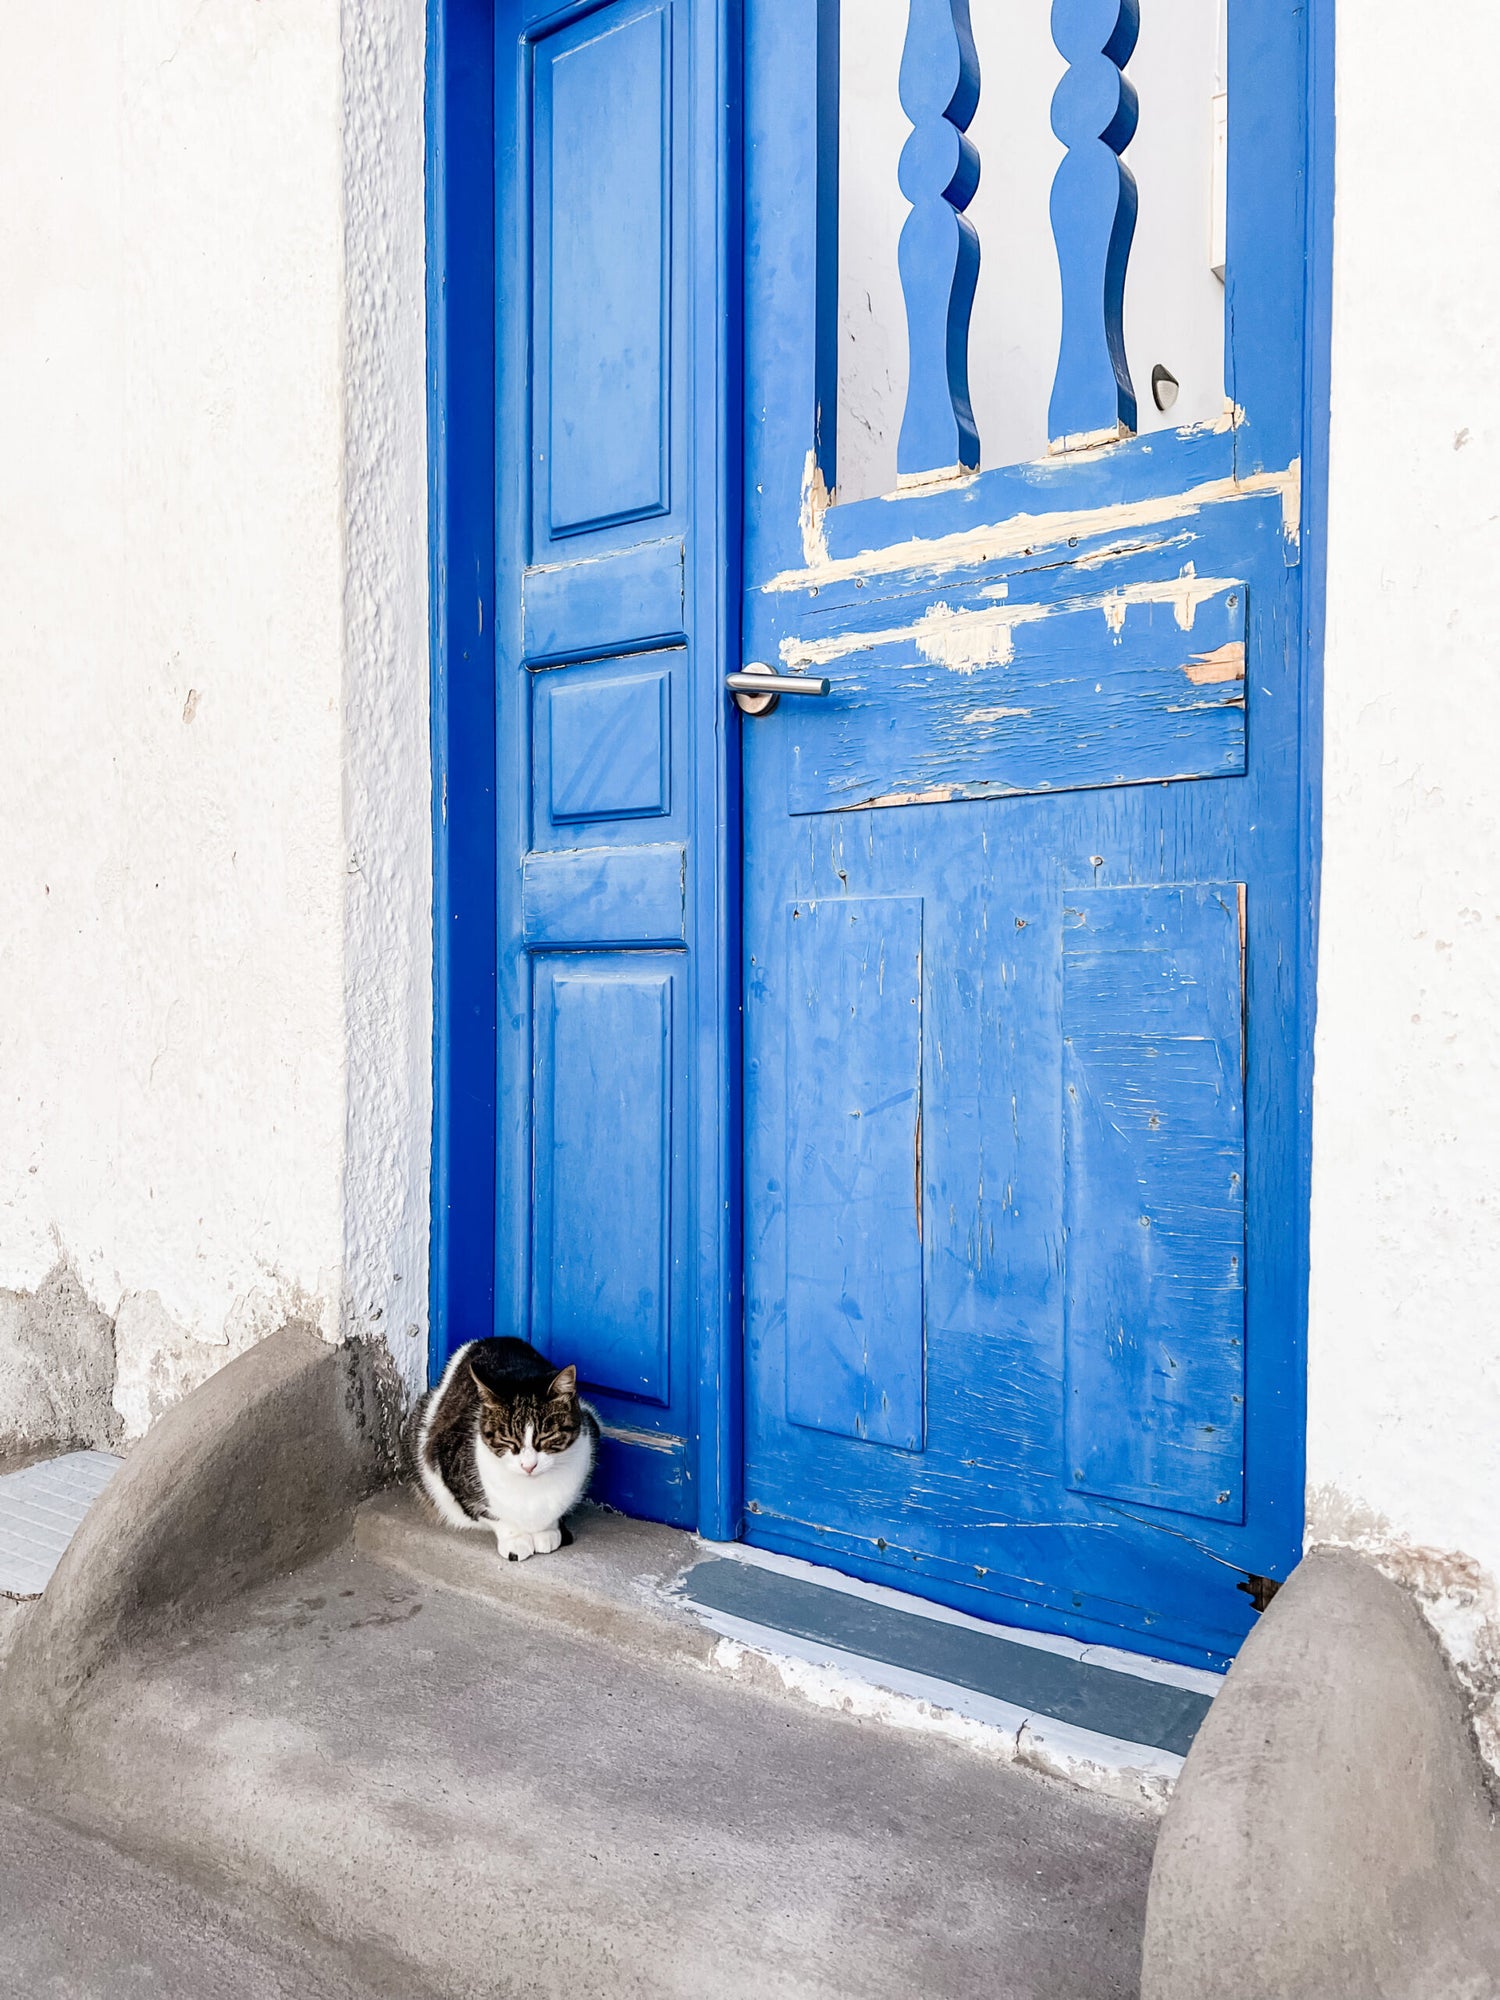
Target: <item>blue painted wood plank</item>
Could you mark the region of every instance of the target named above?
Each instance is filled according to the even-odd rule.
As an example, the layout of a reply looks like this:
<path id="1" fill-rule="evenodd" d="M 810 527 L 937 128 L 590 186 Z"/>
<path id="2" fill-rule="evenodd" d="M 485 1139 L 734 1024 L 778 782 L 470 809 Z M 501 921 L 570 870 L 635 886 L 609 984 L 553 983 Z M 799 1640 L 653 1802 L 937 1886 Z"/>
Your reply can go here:
<path id="1" fill-rule="evenodd" d="M 1049 411 L 1049 433 L 1054 450 L 1134 432 L 1138 408 L 1125 350 L 1123 319 L 1125 280 L 1139 203 L 1134 177 L 1119 157 L 1135 134 L 1138 118 L 1137 95 L 1123 73 L 1139 36 L 1139 0 L 1053 0 L 1053 39 L 1069 66 L 1053 95 L 1052 129 L 1068 150 L 1053 180 L 1051 212 L 1062 286 L 1063 320 L 1059 361 Z"/>
<path id="2" fill-rule="evenodd" d="M 536 59 L 536 178 L 538 514 L 552 538 L 666 512 L 670 505 L 669 401 L 670 387 L 672 116 L 672 8 L 665 2 L 641 11 L 606 10 L 539 43 Z"/>
<path id="3" fill-rule="evenodd" d="M 940 547 L 944 538 L 973 536 L 997 524 L 1013 524 L 1021 548 L 1069 547 L 1111 532 L 1111 515 L 1132 507 L 1179 502 L 1184 515 L 1206 503 L 1191 496 L 1205 485 L 1223 492 L 1236 475 L 1236 438 L 1226 429 L 1199 428 L 1185 435 L 1158 432 L 1121 441 L 1109 451 L 1090 454 L 1064 453 L 1042 460 L 985 470 L 966 481 L 932 491 L 853 501 L 830 510 L 820 523 L 831 559 L 846 562 L 870 552 L 908 551 L 911 567 L 939 568 L 947 559 Z M 809 584 L 822 589 L 827 577 L 812 573 Z M 940 544 L 934 554 L 924 544 Z"/>
<path id="4" fill-rule="evenodd" d="M 585 1384 L 662 1406 L 668 1402 L 672 1180 L 673 972 L 661 969 L 633 973 L 617 965 L 588 971 L 545 961 L 538 971 L 541 1038 L 537 1079 L 536 1307 L 533 1338 L 559 1366 L 575 1363 Z"/>
<path id="5" fill-rule="evenodd" d="M 691 163 L 682 205 L 689 213 L 686 262 L 695 274 L 691 317 L 681 345 L 690 356 L 691 425 L 683 490 L 694 508 L 691 579 L 698 663 L 686 686 L 689 753 L 683 757 L 685 810 L 697 836 L 690 855 L 689 916 L 693 955 L 690 985 L 691 1111 L 685 1149 L 688 1194 L 684 1260 L 691 1311 L 682 1343 L 688 1396 L 679 1427 L 691 1433 L 689 1498 L 699 1530 L 708 1538 L 733 1538 L 743 1520 L 742 1400 L 743 1349 L 740 845 L 740 757 L 736 730 L 728 726 L 719 669 L 739 662 L 746 399 L 742 367 L 744 258 L 742 220 L 745 186 L 744 0 L 698 0 L 685 17 L 692 33 L 687 156 Z"/>
<path id="6" fill-rule="evenodd" d="M 684 639 L 684 543 L 679 536 L 576 560 L 531 567 L 522 576 L 523 643 L 527 664 L 606 656 Z"/>
<path id="7" fill-rule="evenodd" d="M 900 236 L 898 258 L 908 326 L 908 387 L 897 453 L 898 474 L 903 480 L 979 464 L 979 441 L 970 399 L 968 369 L 969 329 L 980 259 L 978 234 L 964 213 L 978 186 L 980 157 L 967 132 L 979 99 L 979 67 L 969 18 L 969 0 L 911 0 L 900 74 L 901 102 L 914 127 L 899 160 L 900 189 L 912 206 Z"/>
<path id="8" fill-rule="evenodd" d="M 529 950 L 600 949 L 630 946 L 681 945 L 685 940 L 685 851 L 679 842 L 645 846 L 607 846 L 534 852 L 525 857 L 522 878 L 522 921 L 525 944 Z"/>
<path id="9" fill-rule="evenodd" d="M 1063 1040 L 1066 1429 L 1069 1480 L 1076 1489 L 1120 1501 L 1235 1522 L 1244 1519 L 1245 1299 L 1245 1179 L 1242 888 L 1233 884 L 1072 891 L 1063 911 Z"/>
<path id="10" fill-rule="evenodd" d="M 933 599 L 899 631 L 850 629 L 839 640 L 809 638 L 806 649 L 832 683 L 829 698 L 786 718 L 790 811 L 800 814 L 867 806 L 991 797 L 1235 774 L 1245 771 L 1246 586 L 1229 580 L 1214 588 L 1189 582 L 1151 602 L 1110 595 L 1087 605 L 974 600 L 962 610 Z"/>
<path id="11" fill-rule="evenodd" d="M 662 669 L 628 674 L 594 672 L 583 676 L 548 675 L 537 685 L 546 713 L 549 817 L 554 827 L 575 822 L 660 816 L 670 811 L 670 673 Z"/>
<path id="12" fill-rule="evenodd" d="M 787 1415 L 794 1424 L 918 1452 L 924 1437 L 924 1357 L 920 1142 L 922 1051 L 922 904 L 912 897 L 795 902 L 786 917 L 790 1009 L 786 1025 L 788 1074 L 793 1083 L 787 1134 Z"/>

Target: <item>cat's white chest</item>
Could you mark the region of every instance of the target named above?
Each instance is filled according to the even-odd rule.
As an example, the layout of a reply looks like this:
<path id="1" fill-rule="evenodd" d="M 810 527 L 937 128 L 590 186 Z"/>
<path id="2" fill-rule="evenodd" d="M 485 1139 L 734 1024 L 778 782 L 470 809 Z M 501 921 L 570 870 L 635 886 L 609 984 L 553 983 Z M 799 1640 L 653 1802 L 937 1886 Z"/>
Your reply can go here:
<path id="1" fill-rule="evenodd" d="M 587 1483 L 592 1466 L 592 1439 L 582 1431 L 574 1443 L 532 1474 L 525 1473 L 516 1454 L 496 1455 L 481 1440 L 476 1440 L 476 1466 L 489 1518 L 510 1528 L 518 1535 L 533 1535 L 556 1527 L 565 1513 L 577 1503 Z"/>

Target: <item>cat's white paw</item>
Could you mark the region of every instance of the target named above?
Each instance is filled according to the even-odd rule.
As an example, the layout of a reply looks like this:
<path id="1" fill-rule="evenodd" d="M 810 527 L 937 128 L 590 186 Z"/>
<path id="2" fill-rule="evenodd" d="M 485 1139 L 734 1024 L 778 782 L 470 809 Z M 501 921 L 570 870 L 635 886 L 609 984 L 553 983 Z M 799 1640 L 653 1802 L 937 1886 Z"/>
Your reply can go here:
<path id="1" fill-rule="evenodd" d="M 533 1539 L 535 1553 L 544 1554 L 553 1552 L 562 1546 L 563 1537 L 560 1523 L 535 1533 Z"/>
<path id="2" fill-rule="evenodd" d="M 497 1553 L 502 1560 L 519 1561 L 526 1560 L 535 1552 L 538 1545 L 537 1539 L 529 1534 L 514 1534 L 507 1530 L 496 1530 Z"/>

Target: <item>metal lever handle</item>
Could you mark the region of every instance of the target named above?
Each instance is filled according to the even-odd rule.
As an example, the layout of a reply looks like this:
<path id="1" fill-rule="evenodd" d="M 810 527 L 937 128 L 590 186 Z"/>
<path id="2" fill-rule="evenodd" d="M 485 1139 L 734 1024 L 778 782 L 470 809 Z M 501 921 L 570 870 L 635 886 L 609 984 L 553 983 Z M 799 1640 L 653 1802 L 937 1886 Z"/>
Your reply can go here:
<path id="1" fill-rule="evenodd" d="M 768 714 L 777 706 L 780 695 L 827 696 L 831 685 L 827 679 L 808 675 L 785 675 L 765 663 L 748 662 L 742 672 L 727 674 L 725 684 L 742 713 L 753 716 Z"/>

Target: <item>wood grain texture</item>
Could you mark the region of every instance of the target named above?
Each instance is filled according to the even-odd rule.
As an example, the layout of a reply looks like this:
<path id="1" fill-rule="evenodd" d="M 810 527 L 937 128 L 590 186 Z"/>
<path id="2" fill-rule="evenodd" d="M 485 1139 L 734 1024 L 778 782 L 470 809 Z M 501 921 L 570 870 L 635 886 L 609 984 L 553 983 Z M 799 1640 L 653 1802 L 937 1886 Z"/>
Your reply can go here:
<path id="1" fill-rule="evenodd" d="M 957 610 L 947 598 L 936 599 L 908 626 L 806 641 L 792 652 L 829 675 L 831 694 L 811 716 L 788 717 L 790 811 L 799 813 L 1230 775 L 1246 769 L 1244 642 L 1247 596 L 1244 584 L 1232 580 L 1205 594 L 1111 596 L 1092 603 L 1029 603 L 1018 597 Z"/>
<path id="2" fill-rule="evenodd" d="M 677 842 L 642 846 L 610 845 L 535 852 L 525 857 L 522 873 L 522 918 L 524 939 L 528 950 L 597 949 L 606 947 L 680 945 L 686 940 L 685 851 Z"/>
<path id="3" fill-rule="evenodd" d="M 521 581 L 524 656 L 529 665 L 600 657 L 684 638 L 684 542 L 679 536 L 526 569 Z"/>
<path id="4" fill-rule="evenodd" d="M 1063 908 L 1064 1325 L 1067 1476 L 1078 1491 L 1212 1519 L 1244 1519 L 1245 1149 L 1241 884 L 1072 891 Z"/>
<path id="5" fill-rule="evenodd" d="M 549 676 L 539 684 L 539 696 L 545 708 L 548 810 L 552 824 L 659 816 L 670 811 L 670 671 L 662 667 L 654 671 L 621 673 L 617 670 L 579 676 Z"/>

